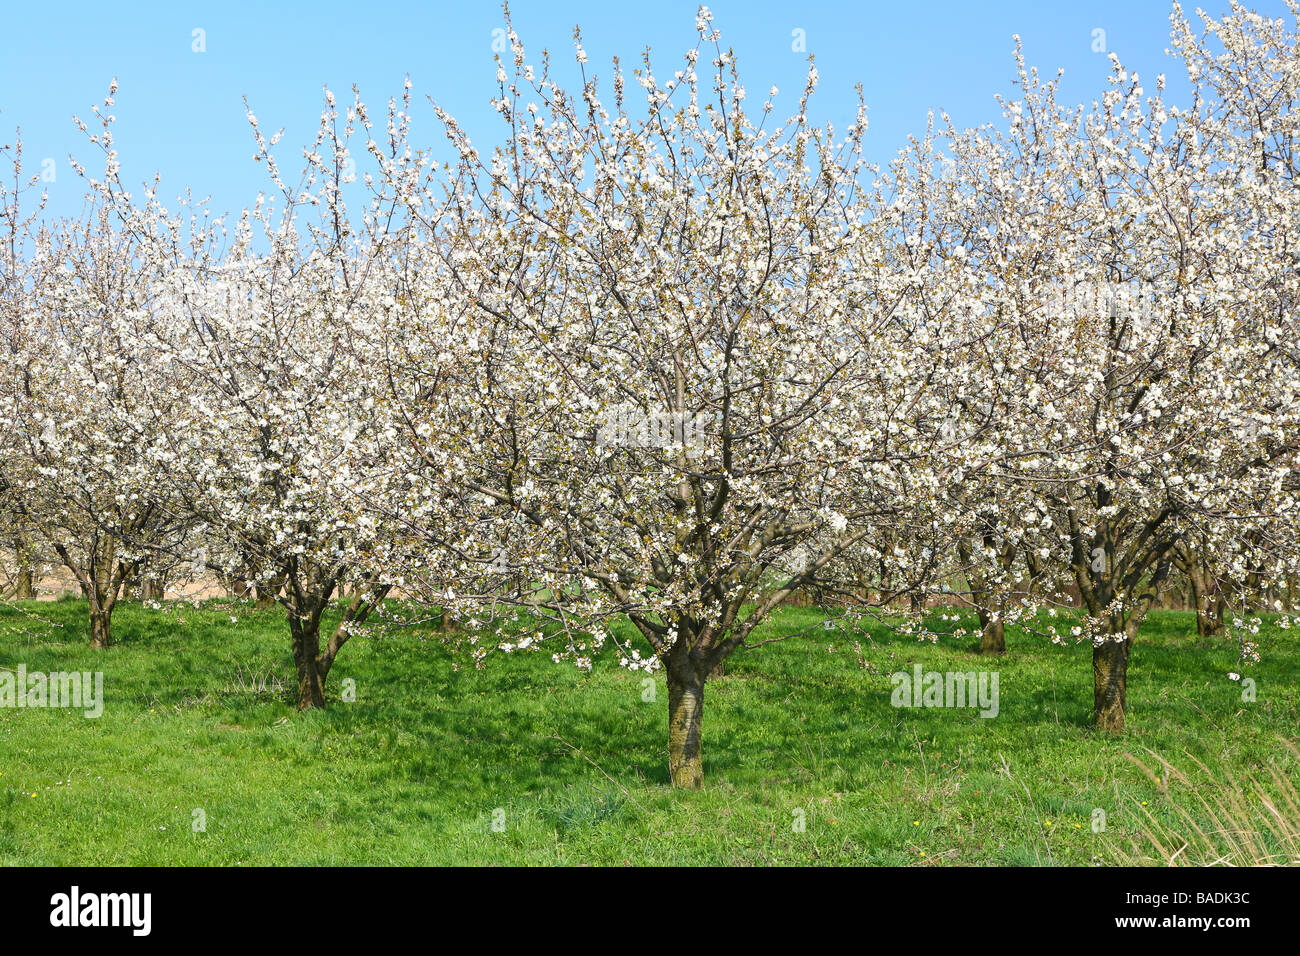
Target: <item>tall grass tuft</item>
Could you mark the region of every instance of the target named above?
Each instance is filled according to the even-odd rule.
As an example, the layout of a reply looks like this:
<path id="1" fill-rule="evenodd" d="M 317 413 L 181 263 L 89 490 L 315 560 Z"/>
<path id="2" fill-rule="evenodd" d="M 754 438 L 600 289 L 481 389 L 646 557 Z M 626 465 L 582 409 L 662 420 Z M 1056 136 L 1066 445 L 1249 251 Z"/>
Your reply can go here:
<path id="1" fill-rule="evenodd" d="M 1300 865 L 1300 790 L 1295 782 L 1296 768 L 1300 766 L 1300 750 L 1290 739 L 1278 738 L 1289 753 L 1260 771 L 1234 773 L 1225 762 L 1213 769 L 1189 754 L 1189 759 L 1204 772 L 1195 781 L 1154 751 L 1148 751 L 1160 765 L 1160 774 L 1132 755 L 1127 755 L 1169 798 L 1175 789 L 1186 791 L 1180 800 L 1167 799 L 1162 807 L 1137 806 L 1142 821 L 1129 849 L 1114 848 L 1123 863 L 1180 866 L 1249 866 Z"/>

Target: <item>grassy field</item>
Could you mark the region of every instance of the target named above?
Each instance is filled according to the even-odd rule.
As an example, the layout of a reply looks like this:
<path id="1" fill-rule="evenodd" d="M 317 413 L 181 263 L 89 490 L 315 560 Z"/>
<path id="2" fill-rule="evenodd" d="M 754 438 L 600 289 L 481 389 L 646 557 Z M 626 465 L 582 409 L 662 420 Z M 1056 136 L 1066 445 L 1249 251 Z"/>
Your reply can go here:
<path id="1" fill-rule="evenodd" d="M 587 675 L 542 654 L 497 656 L 478 672 L 442 645 L 430 629 L 360 635 L 343 650 L 329 680 L 330 710 L 298 715 L 285 622 L 278 612 L 216 606 L 155 610 L 123 604 L 114 617 L 116 648 L 89 651 L 83 603 L 67 601 L 0 608 L 0 666 L 35 671 L 103 670 L 107 705 L 97 721 L 67 709 L 0 709 L 0 863 L 37 865 L 436 864 L 1094 864 L 1158 857 L 1145 834 L 1211 817 L 1200 799 L 1249 776 L 1300 778 L 1300 762 L 1281 740 L 1300 738 L 1300 634 L 1267 627 L 1260 640 L 1264 661 L 1245 672 L 1257 682 L 1258 700 L 1243 703 L 1235 642 L 1198 640 L 1190 613 L 1156 612 L 1143 630 L 1130 667 L 1128 732 L 1107 740 L 1090 730 L 1091 678 L 1088 648 L 1061 648 L 1011 630 L 1008 655 L 991 663 L 969 653 L 970 638 L 925 644 L 884 631 L 852 635 L 826 631 L 733 656 L 728 672 L 705 689 L 705 790 L 674 793 L 666 784 L 666 688 L 658 675 L 655 702 L 647 702 L 643 679 L 603 660 Z M 894 708 L 889 674 L 918 664 L 935 671 L 998 670 L 1000 715 L 984 720 L 974 710 Z M 765 627 L 765 637 L 806 626 L 821 616 L 815 609 L 787 608 Z M 336 702 L 344 678 L 356 680 L 356 702 Z M 1169 781 L 1153 751 L 1187 774 Z M 196 809 L 206 816 L 206 832 L 192 832 Z M 1105 830 L 1093 832 L 1096 810 L 1106 812 Z"/>

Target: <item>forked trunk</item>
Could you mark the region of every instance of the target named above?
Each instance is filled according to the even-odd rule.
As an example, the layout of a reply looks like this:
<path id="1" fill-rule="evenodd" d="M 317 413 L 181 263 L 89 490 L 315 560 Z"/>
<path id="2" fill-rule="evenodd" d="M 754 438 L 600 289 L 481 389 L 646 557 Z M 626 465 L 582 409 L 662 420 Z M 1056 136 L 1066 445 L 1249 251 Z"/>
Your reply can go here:
<path id="1" fill-rule="evenodd" d="M 690 789 L 699 789 L 702 784 L 703 771 L 702 758 L 702 725 L 704 677 L 690 661 L 676 665 L 670 664 L 668 670 L 669 722 L 669 769 L 673 786 Z"/>

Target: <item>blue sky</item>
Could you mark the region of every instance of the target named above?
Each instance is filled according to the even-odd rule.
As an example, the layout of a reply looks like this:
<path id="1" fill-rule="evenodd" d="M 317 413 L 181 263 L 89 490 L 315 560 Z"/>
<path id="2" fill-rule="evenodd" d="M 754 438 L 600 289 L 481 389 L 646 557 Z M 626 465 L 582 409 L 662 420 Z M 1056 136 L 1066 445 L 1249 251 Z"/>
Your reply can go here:
<path id="1" fill-rule="evenodd" d="M 69 152 L 93 163 L 98 160 L 71 119 L 105 96 L 110 78 L 118 77 L 116 137 L 126 180 L 133 184 L 162 173 L 164 199 L 191 187 L 221 212 L 241 209 L 268 184 L 256 163 L 241 100 L 246 94 L 264 130 L 287 129 L 278 157 L 285 169 L 297 169 L 298 146 L 311 139 L 327 82 L 344 99 L 355 82 L 377 117 L 409 72 L 418 95 L 432 95 L 463 123 L 480 146 L 499 141 L 501 131 L 487 104 L 495 90 L 492 31 L 504 23 L 498 2 L 321 1 L 310 4 L 269 4 L 226 0 L 217 2 L 11 4 L 0 33 L 0 142 L 12 142 L 15 127 L 21 127 L 30 171 L 53 159 L 54 182 L 48 184 L 53 215 L 76 213 L 83 188 L 67 162 Z M 1166 57 L 1169 4 L 1161 0 L 929 2 L 720 2 L 710 5 L 725 43 L 737 52 L 743 81 L 757 100 L 772 84 L 781 89 L 778 105 L 793 106 L 812 52 L 821 77 L 814 117 L 843 126 L 853 119 L 855 83 L 862 82 L 870 112 L 870 158 L 886 162 L 913 132 L 923 130 L 927 109 L 947 109 L 962 127 L 999 119 L 994 94 L 1013 90 L 1012 33 L 1022 35 L 1028 61 L 1049 75 L 1064 66 L 1066 102 L 1089 101 L 1102 90 L 1109 65 L 1093 31 L 1104 30 L 1104 45 L 1150 82 L 1162 70 L 1175 80 L 1179 67 Z M 547 47 L 568 66 L 573 25 L 581 24 L 591 66 L 607 76 L 611 54 L 630 67 L 649 44 L 661 77 L 694 41 L 695 2 L 666 0 L 647 3 L 520 0 L 511 6 L 515 25 L 530 53 Z M 445 152 L 431 109 L 420 99 L 415 121 L 422 140 Z M 1257 0 L 1256 9 L 1274 16 L 1285 12 L 1281 0 Z M 1200 0 L 1211 13 L 1223 12 L 1228 0 Z M 195 30 L 203 30 L 204 52 L 194 52 Z M 802 30 L 807 54 L 791 48 Z"/>

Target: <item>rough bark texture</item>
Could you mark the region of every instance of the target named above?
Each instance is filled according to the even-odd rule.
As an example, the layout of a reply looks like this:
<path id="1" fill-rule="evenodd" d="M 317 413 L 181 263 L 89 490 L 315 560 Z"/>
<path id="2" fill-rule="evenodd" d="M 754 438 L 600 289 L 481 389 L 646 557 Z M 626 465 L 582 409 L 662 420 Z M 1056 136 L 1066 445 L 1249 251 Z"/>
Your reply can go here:
<path id="1" fill-rule="evenodd" d="M 1115 732 L 1123 731 L 1125 727 L 1126 689 L 1127 667 L 1131 642 L 1127 639 L 1121 641 L 1110 641 L 1094 646 L 1093 657 L 1094 689 L 1094 717 L 1097 728 L 1102 731 Z"/>
<path id="2" fill-rule="evenodd" d="M 325 675 L 322 671 L 320 655 L 319 620 L 301 620 L 290 616 L 290 623 L 294 659 L 298 675 L 298 706 L 300 710 L 325 707 L 324 685 Z"/>
<path id="3" fill-rule="evenodd" d="M 90 644 L 93 649 L 104 649 L 111 646 L 111 618 L 124 580 L 131 569 L 118 563 L 104 578 L 97 576 L 96 572 L 103 572 L 103 567 L 93 567 L 82 575 L 81 587 L 88 602 L 91 635 Z"/>
<path id="4" fill-rule="evenodd" d="M 90 614 L 91 647 L 97 649 L 105 649 L 111 645 L 111 611 L 106 611 L 92 607 Z"/>
<path id="5" fill-rule="evenodd" d="M 669 713 L 669 767 L 672 785 L 695 790 L 701 788 L 703 775 L 702 752 L 702 729 L 704 677 L 690 661 L 670 665 L 668 669 Z"/>

